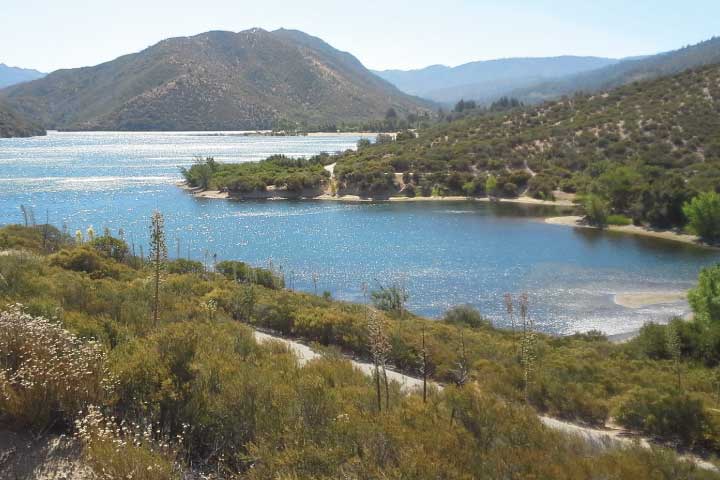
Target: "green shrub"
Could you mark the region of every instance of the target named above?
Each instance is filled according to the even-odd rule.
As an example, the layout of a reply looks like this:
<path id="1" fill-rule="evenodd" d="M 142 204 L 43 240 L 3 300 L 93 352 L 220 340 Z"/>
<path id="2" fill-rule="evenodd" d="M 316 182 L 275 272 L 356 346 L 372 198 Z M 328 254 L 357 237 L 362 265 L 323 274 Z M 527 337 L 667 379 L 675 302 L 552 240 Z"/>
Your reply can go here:
<path id="1" fill-rule="evenodd" d="M 603 228 L 608 225 L 609 209 L 608 204 L 603 199 L 596 195 L 588 195 L 584 200 L 583 204 L 585 212 L 585 218 L 589 225 L 601 228 Z"/>
<path id="2" fill-rule="evenodd" d="M 69 270 L 87 273 L 93 278 L 102 278 L 107 277 L 114 278 L 118 278 L 126 269 L 119 264 L 101 255 L 92 246 L 82 246 L 69 249 L 64 249 L 51 257 L 50 264 Z"/>
<path id="3" fill-rule="evenodd" d="M 701 401 L 686 394 L 662 392 L 651 388 L 635 388 L 624 395 L 615 411 L 615 417 L 621 425 L 647 434 L 669 439 L 674 439 L 685 445 L 697 445 L 703 443 L 709 431 L 711 423 L 704 409 Z"/>
<path id="4" fill-rule="evenodd" d="M 168 261 L 166 265 L 166 271 L 171 274 L 202 274 L 205 270 L 203 265 L 201 262 L 180 258 Z"/>
<path id="5" fill-rule="evenodd" d="M 693 199 L 683 207 L 683 211 L 688 220 L 688 225 L 691 230 L 705 241 L 711 243 L 720 242 L 720 194 L 713 192 L 707 192 L 701 194 Z"/>
<path id="6" fill-rule="evenodd" d="M 624 215 L 616 214 L 612 214 L 607 216 L 607 224 L 609 225 L 622 226 L 626 226 L 632 224 L 632 220 Z"/>
<path id="7" fill-rule="evenodd" d="M 268 288 L 281 289 L 285 286 L 284 280 L 281 275 L 277 274 L 270 270 L 262 268 L 251 267 L 243 262 L 233 261 L 221 261 L 215 267 L 217 272 L 234 281 L 254 283 Z"/>
<path id="8" fill-rule="evenodd" d="M 706 324 L 716 324 L 720 323 L 720 264 L 715 266 L 704 268 L 700 273 L 697 286 L 688 293 L 688 298 L 694 313 L 697 320 Z"/>
<path id="9" fill-rule="evenodd" d="M 463 305 L 461 306 L 457 306 L 452 308 L 445 313 L 443 317 L 443 321 L 450 324 L 460 325 L 474 328 L 478 328 L 490 326 L 490 323 L 487 319 L 483 318 L 479 311 L 475 308 L 469 305 Z"/>

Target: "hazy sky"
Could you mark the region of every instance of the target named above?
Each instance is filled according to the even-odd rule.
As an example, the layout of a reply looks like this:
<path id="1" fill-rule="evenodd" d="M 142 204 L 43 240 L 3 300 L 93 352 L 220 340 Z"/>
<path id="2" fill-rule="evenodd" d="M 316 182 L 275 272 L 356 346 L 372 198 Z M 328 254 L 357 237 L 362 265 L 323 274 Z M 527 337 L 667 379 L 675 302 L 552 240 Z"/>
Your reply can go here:
<path id="1" fill-rule="evenodd" d="M 515 0 L 494 1 L 476 0 L 383 0 L 339 1 L 319 0 L 0 0 L 0 63 L 49 71 L 56 69 L 92 65 L 143 49 L 167 37 L 197 34 L 209 30 L 238 31 L 254 27 L 273 29 L 281 27 L 299 29 L 322 38 L 337 48 L 351 52 L 370 68 L 416 68 L 438 63 L 456 65 L 470 61 L 514 56 L 591 55 L 618 57 L 659 52 L 694 43 L 720 34 L 720 0 Z"/>

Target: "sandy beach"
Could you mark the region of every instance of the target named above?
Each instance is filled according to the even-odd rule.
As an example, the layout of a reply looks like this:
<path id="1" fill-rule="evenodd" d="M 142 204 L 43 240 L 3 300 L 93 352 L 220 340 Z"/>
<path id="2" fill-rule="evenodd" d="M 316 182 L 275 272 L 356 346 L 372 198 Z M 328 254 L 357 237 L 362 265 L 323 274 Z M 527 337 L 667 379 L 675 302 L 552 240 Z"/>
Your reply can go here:
<path id="1" fill-rule="evenodd" d="M 561 200 L 547 201 L 525 196 L 511 199 L 501 199 L 491 200 L 487 197 L 479 198 L 460 196 L 432 196 L 426 197 L 418 196 L 414 197 L 394 196 L 382 199 L 362 197 L 357 195 L 333 195 L 327 192 L 319 195 L 298 197 L 299 199 L 347 202 L 458 202 L 471 201 L 488 203 L 493 202 L 532 205 L 548 206 L 571 207 L 575 204 L 569 200 Z M 229 193 L 216 190 L 206 190 L 190 187 L 185 182 L 178 182 L 177 186 L 189 192 L 197 198 L 214 199 L 230 199 L 235 198 Z M 237 199 L 244 199 L 251 200 L 255 199 L 278 200 L 284 200 L 290 197 L 275 195 L 270 194 L 266 196 L 250 196 Z M 333 170 L 326 168 L 332 175 Z"/>
<path id="2" fill-rule="evenodd" d="M 710 245 L 704 244 L 697 236 L 675 232 L 668 230 L 653 230 L 645 227 L 633 225 L 619 226 L 612 225 L 605 228 L 608 231 L 617 232 L 674 241 L 709 248 L 717 248 Z M 546 223 L 554 225 L 568 226 L 578 228 L 598 229 L 595 227 L 582 223 L 582 217 L 578 216 L 564 216 L 562 217 L 552 217 L 544 219 Z"/>
<path id="3" fill-rule="evenodd" d="M 679 302 L 687 299 L 687 292 L 679 291 L 673 292 L 645 292 L 619 293 L 614 296 L 614 303 L 620 306 L 627 308 L 636 309 L 651 306 Z"/>

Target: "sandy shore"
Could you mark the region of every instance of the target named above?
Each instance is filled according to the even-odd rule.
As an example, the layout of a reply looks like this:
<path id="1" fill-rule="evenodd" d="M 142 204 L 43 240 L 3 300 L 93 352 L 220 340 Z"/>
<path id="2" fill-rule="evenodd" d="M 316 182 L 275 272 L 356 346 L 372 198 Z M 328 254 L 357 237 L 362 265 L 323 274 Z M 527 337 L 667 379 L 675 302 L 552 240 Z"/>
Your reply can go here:
<path id="1" fill-rule="evenodd" d="M 675 291 L 673 292 L 647 292 L 625 293 L 619 293 L 614 296 L 614 301 L 617 305 L 632 309 L 636 309 L 651 306 L 679 302 L 687 299 L 687 292 L 681 291 Z"/>
<path id="2" fill-rule="evenodd" d="M 487 198 L 474 198 L 461 196 L 427 197 L 406 197 L 402 196 L 390 197 L 386 199 L 379 199 L 363 197 L 356 195 L 343 195 L 339 196 L 326 193 L 320 195 L 304 197 L 297 197 L 302 200 L 315 200 L 345 202 L 400 202 L 404 203 L 413 202 L 466 202 L 464 201 L 490 203 L 491 200 Z M 500 203 L 522 204 L 527 205 L 549 206 L 572 207 L 573 203 L 568 200 L 544 201 L 529 197 L 521 197 L 513 199 L 500 199 L 492 201 Z M 235 198 L 227 192 L 223 192 L 215 190 L 203 190 L 190 187 L 183 183 L 177 183 L 179 187 L 187 191 L 197 198 L 212 199 L 228 199 Z M 267 197 L 248 197 L 239 199 L 252 200 L 262 199 L 265 200 L 285 200 L 289 197 L 268 195 Z"/>
<path id="3" fill-rule="evenodd" d="M 694 235 L 685 234 L 667 230 L 654 230 L 644 227 L 632 225 L 622 226 L 618 226 L 610 225 L 604 230 L 667 240 L 669 240 L 709 248 L 717 248 L 712 246 L 702 243 L 698 237 Z M 598 229 L 582 223 L 582 217 L 578 216 L 564 216 L 562 217 L 554 217 L 546 218 L 545 222 L 549 224 L 568 226 L 579 228 Z"/>
<path id="4" fill-rule="evenodd" d="M 338 136 L 351 136 L 374 137 L 380 134 L 377 132 L 314 132 L 306 134 L 308 136 L 315 137 Z M 396 133 L 386 133 L 389 135 L 396 135 Z"/>

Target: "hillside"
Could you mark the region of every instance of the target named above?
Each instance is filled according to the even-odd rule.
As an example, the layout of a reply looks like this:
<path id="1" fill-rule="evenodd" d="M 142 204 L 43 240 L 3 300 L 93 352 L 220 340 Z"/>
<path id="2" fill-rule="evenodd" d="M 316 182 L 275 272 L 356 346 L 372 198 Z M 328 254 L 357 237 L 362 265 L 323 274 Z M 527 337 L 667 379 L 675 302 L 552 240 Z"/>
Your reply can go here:
<path id="1" fill-rule="evenodd" d="M 10 108 L 0 103 L 0 138 L 21 137 L 27 137 L 41 135 L 47 134 L 44 129 L 35 123 L 30 121 Z"/>
<path id="2" fill-rule="evenodd" d="M 685 47 L 681 49 L 647 57 L 626 60 L 606 67 L 556 80 L 543 82 L 529 87 L 517 88 L 505 94 L 518 98 L 527 103 L 535 103 L 579 92 L 591 92 L 608 89 L 624 85 L 636 81 L 647 80 L 679 73 L 687 69 L 720 63 L 720 38 L 714 38 L 695 45 Z"/>
<path id="3" fill-rule="evenodd" d="M 45 459 L 64 457 L 71 470 L 92 471 L 102 478 L 178 479 L 183 478 L 336 478 L 339 471 L 349 478 L 512 478 L 715 479 L 720 477 L 663 448 L 590 444 L 544 426 L 537 413 L 603 426 L 608 419 L 676 446 L 718 451 L 720 429 L 714 417 L 718 346 L 702 344 L 703 338 L 716 338 L 718 317 L 708 318 L 708 323 L 675 321 L 673 325 L 684 350 L 675 360 L 665 341 L 667 326 L 648 325 L 634 341 L 618 346 L 597 333 L 560 338 L 535 333 L 523 312 L 515 317 L 522 330 L 498 331 L 470 307 L 457 307 L 436 322 L 418 317 L 373 293 L 374 306 L 348 303 L 285 289 L 280 273 L 225 260 L 211 270 L 200 262 L 184 259 L 162 261 L 162 281 L 156 297 L 152 292 L 153 264 L 131 254 L 127 243 L 106 233 L 93 239 L 72 238 L 51 226 L 11 226 L 0 227 L 0 343 L 3 347 L 0 407 L 0 456 L 10 478 L 33 467 L 42 472 Z M 254 332 L 259 328 L 308 341 L 322 355 L 301 358 L 285 344 Z M 428 377 L 427 390 L 402 388 L 391 369 Z M 20 456 L 31 450 L 1 430 L 17 428 L 25 438 L 36 434 L 33 458 Z M 376 362 L 367 369 L 374 377 L 359 371 L 341 352 Z M 47 453 L 46 432 L 65 433 L 58 447 Z M 699 287 L 692 296 L 701 308 L 708 292 Z M 717 268 L 703 271 L 700 282 L 720 273 Z M 513 297 L 520 313 L 529 305 Z M 675 386 L 680 374 L 684 388 Z"/>
<path id="4" fill-rule="evenodd" d="M 337 50 L 318 39 L 297 31 L 252 29 L 238 33 L 215 31 L 189 37 L 167 39 L 147 49 L 94 67 L 55 71 L 43 79 L 7 88 L 0 93 L 0 97 L 16 109 L 50 128 L 101 130 L 228 130 L 284 128 L 300 125 L 311 126 L 366 122 L 383 118 L 390 107 L 400 115 L 423 110 L 426 104 L 405 94 L 368 71 L 351 55 Z"/>
<path id="5" fill-rule="evenodd" d="M 46 75 L 45 74 L 36 70 L 16 67 L 11 67 L 0 62 L 0 88 L 1 88 L 41 78 Z"/>
<path id="6" fill-rule="evenodd" d="M 376 74 L 397 86 L 402 91 L 441 103 L 453 104 L 461 99 L 474 100 L 485 103 L 495 100 L 512 90 L 527 87 L 549 79 L 554 79 L 596 69 L 617 63 L 615 59 L 592 57 L 561 56 L 544 58 L 514 58 L 472 62 L 455 67 L 436 65 L 422 69 L 405 71 L 397 70 L 375 71 Z"/>
<path id="7" fill-rule="evenodd" d="M 338 158 L 335 170 L 340 190 L 359 190 L 370 196 L 385 194 L 430 195 L 515 196 L 524 193 L 540 198 L 550 198 L 555 190 L 599 194 L 609 202 L 612 210 L 632 217 L 637 222 L 648 222 L 657 226 L 683 225 L 682 203 L 700 192 L 718 190 L 720 185 L 720 66 L 715 65 L 656 80 L 636 83 L 593 96 L 579 96 L 529 109 L 515 109 L 508 113 L 477 115 L 420 133 L 419 137 L 361 149 Z"/>

